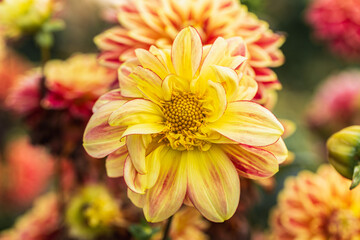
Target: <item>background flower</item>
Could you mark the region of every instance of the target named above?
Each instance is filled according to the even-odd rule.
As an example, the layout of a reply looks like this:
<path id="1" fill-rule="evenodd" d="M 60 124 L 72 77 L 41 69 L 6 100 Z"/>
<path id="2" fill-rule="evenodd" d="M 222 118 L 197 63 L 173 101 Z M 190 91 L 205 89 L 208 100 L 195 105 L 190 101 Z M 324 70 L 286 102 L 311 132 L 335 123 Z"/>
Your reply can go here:
<path id="1" fill-rule="evenodd" d="M 333 52 L 342 56 L 343 57 L 351 59 L 355 59 L 360 57 L 360 19 L 359 15 L 360 7 L 360 0 L 312 0 L 308 6 L 306 18 L 309 23 L 314 30 L 314 34 L 318 39 L 322 40 L 328 44 Z"/>
<path id="2" fill-rule="evenodd" d="M 342 177 L 329 165 L 324 165 L 318 169 L 317 174 L 307 171 L 303 171 L 296 177 L 291 177 L 285 181 L 284 189 L 279 195 L 277 207 L 274 210 L 270 222 L 272 229 L 273 238 L 281 240 L 290 239 L 333 239 L 352 240 L 360 238 L 360 218 L 359 211 L 360 189 L 349 190 L 350 181 Z"/>
<path id="3" fill-rule="evenodd" d="M 284 43 L 284 36 L 272 32 L 266 22 L 259 20 L 255 14 L 248 12 L 246 6 L 240 5 L 237 0 L 221 0 L 217 1 L 207 0 L 185 1 L 181 3 L 174 0 L 161 1 L 157 0 L 146 1 L 142 0 L 121 1 L 117 14 L 119 22 L 122 26 L 118 26 L 106 31 L 95 38 L 95 42 L 102 52 L 99 57 L 101 63 L 109 67 L 116 68 L 121 63 L 130 58 L 135 56 L 135 48 L 141 48 L 148 50 L 151 45 L 159 47 L 169 47 L 179 31 L 185 27 L 192 26 L 196 28 L 202 39 L 203 44 L 211 44 L 219 37 L 228 38 L 241 36 L 246 43 L 248 52 L 248 74 L 258 82 L 259 86 L 258 93 L 256 97 L 263 104 L 273 101 L 273 90 L 282 88 L 276 75 L 270 68 L 282 65 L 285 59 L 279 48 Z M 157 6 L 157 11 L 153 11 L 153 6 Z"/>

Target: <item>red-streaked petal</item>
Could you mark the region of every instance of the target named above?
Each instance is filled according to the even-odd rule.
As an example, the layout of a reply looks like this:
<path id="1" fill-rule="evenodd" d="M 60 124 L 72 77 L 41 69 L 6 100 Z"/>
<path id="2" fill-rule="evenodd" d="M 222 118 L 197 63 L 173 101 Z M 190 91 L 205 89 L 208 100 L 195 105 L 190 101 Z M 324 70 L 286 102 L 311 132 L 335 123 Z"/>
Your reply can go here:
<path id="1" fill-rule="evenodd" d="M 83 145 L 86 151 L 92 156 L 97 158 L 101 158 L 113 152 L 119 148 L 124 145 L 124 141 L 120 141 L 125 128 L 124 126 L 119 126 L 113 127 L 108 124 L 108 120 L 111 114 L 117 109 L 123 105 L 126 101 L 119 100 L 117 101 L 112 101 L 104 105 L 93 114 L 88 123 L 84 133 L 83 141 Z"/>
<path id="2" fill-rule="evenodd" d="M 277 159 L 279 164 L 283 163 L 288 157 L 288 151 L 286 146 L 282 138 L 280 138 L 277 142 L 268 146 L 261 148 L 263 149 L 273 154 L 274 154 Z"/>
<path id="3" fill-rule="evenodd" d="M 225 113 L 219 120 L 213 123 L 208 123 L 208 127 L 239 143 L 254 146 L 267 146 L 277 141 L 284 131 L 283 126 L 269 110 L 256 103 L 247 101 L 240 101 L 229 103 Z"/>
<path id="4" fill-rule="evenodd" d="M 108 103 L 111 101 L 121 100 L 125 100 L 123 96 L 121 94 L 121 90 L 119 89 L 115 89 L 111 91 L 107 93 L 106 93 L 99 98 L 96 102 L 93 107 L 93 112 L 96 112 L 99 108 Z"/>
<path id="5" fill-rule="evenodd" d="M 109 155 L 106 160 L 106 168 L 107 176 L 113 178 L 122 177 L 124 172 L 125 159 L 127 158 L 128 154 L 128 152 L 126 146 L 124 146 Z"/>
<path id="6" fill-rule="evenodd" d="M 140 207 L 138 208 L 143 208 L 145 204 L 146 198 L 146 194 L 141 194 L 133 192 L 130 188 L 128 188 L 127 193 L 127 194 L 129 198 L 135 206 Z"/>
<path id="7" fill-rule="evenodd" d="M 278 167 L 279 163 L 275 156 L 271 153 L 261 148 L 253 147 L 239 144 L 241 145 L 224 145 L 223 148 L 226 154 L 231 160 L 235 166 L 239 174 L 244 177 L 252 179 L 256 179 L 267 178 L 272 176 L 278 171 Z"/>
<path id="8" fill-rule="evenodd" d="M 119 85 L 121 90 L 121 95 L 125 97 L 140 98 L 144 97 L 143 96 L 143 95 L 139 89 L 137 88 L 137 84 L 134 80 L 130 75 L 140 63 L 137 58 L 134 58 L 127 61 L 120 66 L 118 70 Z"/>
<path id="9" fill-rule="evenodd" d="M 205 217 L 211 221 L 216 222 L 222 222 L 230 218 L 235 212 L 239 203 L 240 191 L 240 184 L 239 177 L 234 166 L 222 150 L 216 147 L 213 147 L 209 150 L 204 152 L 196 150 L 184 152 L 182 157 L 187 160 L 188 180 L 188 196 L 193 204 L 202 214 Z"/>
<path id="10" fill-rule="evenodd" d="M 179 33 L 175 39 L 172 46 L 172 59 L 173 65 L 177 74 L 182 77 L 189 80 L 193 77 L 199 68 L 202 57 L 202 42 L 199 35 L 196 30 L 192 27 L 188 27 L 179 32 Z"/>
<path id="11" fill-rule="evenodd" d="M 143 49 L 136 49 L 135 52 L 138 59 L 142 66 L 142 67 L 147 68 L 154 72 L 156 74 L 162 79 L 164 79 L 168 74 L 168 72 L 166 68 L 160 61 L 157 57 L 148 51 L 147 51 Z"/>
<path id="12" fill-rule="evenodd" d="M 165 147 L 160 155 L 161 161 L 161 167 L 158 179 L 155 185 L 147 191 L 146 201 L 144 207 L 144 214 L 148 222 L 159 222 L 164 220 L 176 213 L 176 212 L 182 205 L 185 198 L 187 184 L 186 171 L 186 162 L 181 158 L 182 152 L 174 150 Z"/>

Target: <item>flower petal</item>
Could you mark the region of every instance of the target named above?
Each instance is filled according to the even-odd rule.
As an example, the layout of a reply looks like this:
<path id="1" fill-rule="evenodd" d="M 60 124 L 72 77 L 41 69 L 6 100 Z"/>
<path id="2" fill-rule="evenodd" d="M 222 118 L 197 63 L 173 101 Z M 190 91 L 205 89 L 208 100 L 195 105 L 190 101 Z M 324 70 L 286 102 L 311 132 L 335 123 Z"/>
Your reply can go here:
<path id="1" fill-rule="evenodd" d="M 202 42 L 199 35 L 196 30 L 192 27 L 187 27 L 180 32 L 175 39 L 172 46 L 172 60 L 176 73 L 180 76 L 190 80 L 195 74 L 199 68 L 202 57 Z"/>
<path id="2" fill-rule="evenodd" d="M 118 70 L 119 85 L 121 90 L 121 95 L 125 97 L 140 98 L 144 97 L 143 96 L 143 95 L 139 89 L 137 88 L 137 84 L 133 78 L 130 75 L 140 63 L 137 58 L 134 58 L 127 61 L 120 66 Z"/>
<path id="3" fill-rule="evenodd" d="M 216 222 L 222 222 L 230 218 L 235 212 L 239 203 L 240 191 L 240 183 L 238 175 L 234 166 L 222 150 L 216 147 L 212 147 L 211 149 L 205 152 L 196 150 L 184 152 L 184 157 L 187 161 L 188 169 L 188 196 L 193 204 L 202 214 L 205 217 L 211 221 Z"/>
<path id="4" fill-rule="evenodd" d="M 148 145 L 151 141 L 151 136 L 147 135 L 130 135 L 126 137 L 126 145 L 132 162 L 137 172 L 141 174 L 146 174 L 147 170 L 146 169 L 146 164 L 145 159 L 146 149 Z"/>
<path id="5" fill-rule="evenodd" d="M 143 208 L 145 204 L 146 198 L 146 194 L 141 194 L 133 192 L 130 188 L 128 188 L 127 193 L 129 199 L 131 200 L 134 205 L 140 208 Z"/>
<path id="6" fill-rule="evenodd" d="M 130 126 L 124 131 L 122 136 L 120 137 L 122 138 L 129 135 L 136 134 L 153 134 L 158 133 L 164 130 L 167 127 L 163 124 L 155 123 L 145 123 L 143 124 L 138 124 Z"/>
<path id="7" fill-rule="evenodd" d="M 95 112 L 102 106 L 110 102 L 111 101 L 121 100 L 125 100 L 123 96 L 121 94 L 121 90 L 119 89 L 115 89 L 111 91 L 106 93 L 99 98 L 96 102 L 93 107 L 93 112 Z"/>
<path id="8" fill-rule="evenodd" d="M 125 159 L 127 158 L 128 154 L 128 152 L 126 146 L 124 146 L 109 155 L 106 160 L 106 165 L 105 163 L 106 168 L 107 176 L 113 178 L 122 177 L 124 172 Z"/>
<path id="9" fill-rule="evenodd" d="M 267 178 L 272 176 L 278 171 L 278 167 L 279 163 L 275 156 L 269 152 L 261 148 L 258 148 L 245 145 L 226 145 L 222 146 L 226 154 L 234 164 L 239 174 L 244 177 L 252 179 L 256 179 Z"/>
<path id="10" fill-rule="evenodd" d="M 84 134 L 83 141 L 83 145 L 86 151 L 92 156 L 96 158 L 101 158 L 116 150 L 124 145 L 124 141 L 120 141 L 125 128 L 124 126 L 118 126 L 114 127 L 109 125 L 108 122 L 109 117 L 115 110 L 123 105 L 126 101 L 119 100 L 117 101 L 112 101 L 106 104 L 96 111 L 90 119 L 86 127 Z"/>
<path id="11" fill-rule="evenodd" d="M 110 116 L 108 121 L 111 126 L 127 126 L 136 124 L 149 123 L 160 123 L 164 121 L 164 117 L 162 111 L 159 106 L 148 100 L 140 99 L 135 99 L 125 103 L 125 104 L 121 106 L 113 112 Z"/>
<path id="12" fill-rule="evenodd" d="M 261 148 L 263 149 L 273 154 L 274 154 L 277 159 L 279 164 L 283 163 L 288 157 L 288 151 L 286 146 L 285 143 L 282 138 L 279 138 L 279 140 L 273 144 Z"/>
<path id="13" fill-rule="evenodd" d="M 239 101 L 235 102 L 229 103 L 225 113 L 219 120 L 213 123 L 208 123 L 208 127 L 239 143 L 254 146 L 264 146 L 272 144 L 278 140 L 284 131 L 283 126 L 269 110 L 256 103 L 247 101 Z"/>
<path id="14" fill-rule="evenodd" d="M 162 89 L 161 87 L 162 83 L 162 79 L 152 71 L 139 66 L 134 69 L 134 70 L 130 75 L 131 78 L 133 78 L 136 84 L 137 89 L 142 92 L 143 95 L 154 102 L 159 103 L 162 98 Z"/>
<path id="15" fill-rule="evenodd" d="M 142 66 L 142 67 L 147 68 L 151 70 L 162 79 L 164 79 L 168 74 L 168 72 L 164 65 L 162 64 L 158 58 L 148 51 L 147 51 L 143 49 L 136 49 L 135 51 L 136 55 Z"/>
<path id="16" fill-rule="evenodd" d="M 214 82 L 210 80 L 208 82 L 207 90 L 205 93 L 203 106 L 208 112 L 207 121 L 212 122 L 216 121 L 224 114 L 226 107 L 227 104 L 226 93 L 221 83 Z"/>
<path id="17" fill-rule="evenodd" d="M 215 73 L 217 78 L 217 81 L 221 83 L 224 87 L 226 93 L 226 97 L 229 102 L 236 100 L 240 79 L 240 78 L 236 72 L 232 69 L 227 67 L 218 66 L 212 65 L 214 66 L 210 66 Z"/>
<path id="18" fill-rule="evenodd" d="M 148 222 L 159 222 L 164 220 L 176 213 L 176 212 L 182 205 L 185 198 L 187 182 L 186 173 L 186 162 L 181 158 L 182 152 L 173 150 L 170 148 L 165 147 L 160 155 L 161 165 L 160 173 L 156 183 L 147 193 L 146 200 L 143 211 Z"/>
<path id="19" fill-rule="evenodd" d="M 158 178 L 160 170 L 160 161 L 161 157 L 160 154 L 163 148 L 164 147 L 159 147 L 147 156 L 145 161 L 146 163 L 146 168 L 149 172 L 146 174 L 139 174 L 136 170 L 133 164 L 133 161 L 128 157 L 125 162 L 124 171 L 124 178 L 127 185 L 130 189 L 136 193 L 145 194 L 146 190 L 152 188 L 156 182 Z"/>

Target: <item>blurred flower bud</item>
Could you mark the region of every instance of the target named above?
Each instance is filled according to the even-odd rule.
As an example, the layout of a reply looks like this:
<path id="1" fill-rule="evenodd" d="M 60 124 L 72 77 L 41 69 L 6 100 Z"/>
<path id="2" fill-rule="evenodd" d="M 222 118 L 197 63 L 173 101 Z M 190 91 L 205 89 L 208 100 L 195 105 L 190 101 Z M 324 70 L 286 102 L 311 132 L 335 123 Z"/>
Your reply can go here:
<path id="1" fill-rule="evenodd" d="M 101 235 L 105 235 L 111 231 L 112 226 L 124 224 L 122 214 L 120 211 L 119 205 L 115 199 L 111 196 L 107 189 L 99 185 L 89 185 L 81 190 L 81 191 L 70 200 L 66 213 L 66 221 L 70 230 L 70 235 L 77 238 L 92 239 Z"/>
<path id="2" fill-rule="evenodd" d="M 360 125 L 356 125 L 345 128 L 338 132 L 334 134 L 329 138 L 327 142 L 328 156 L 329 161 L 340 174 L 348 179 L 352 179 L 352 183 L 350 189 L 355 188 L 360 182 L 360 164 L 359 160 L 360 154 Z"/>

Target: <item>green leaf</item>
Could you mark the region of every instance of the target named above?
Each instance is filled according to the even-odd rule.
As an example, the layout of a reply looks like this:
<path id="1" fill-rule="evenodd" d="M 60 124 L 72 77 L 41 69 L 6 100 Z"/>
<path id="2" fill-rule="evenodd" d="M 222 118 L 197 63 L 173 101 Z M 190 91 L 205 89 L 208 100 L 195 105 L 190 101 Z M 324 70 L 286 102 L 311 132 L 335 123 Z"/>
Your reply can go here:
<path id="1" fill-rule="evenodd" d="M 160 231 L 160 227 L 153 228 L 146 223 L 141 223 L 143 224 L 131 225 L 129 228 L 130 233 L 133 235 L 136 240 L 149 240 L 155 234 Z"/>
<path id="2" fill-rule="evenodd" d="M 354 169 L 352 182 L 350 188 L 350 190 L 354 189 L 355 187 L 359 185 L 360 181 L 360 163 L 358 163 L 357 167 L 356 165 Z"/>
<path id="3" fill-rule="evenodd" d="M 59 19 L 55 19 L 50 21 L 49 21 L 44 24 L 42 28 L 43 31 L 46 32 L 51 32 L 60 31 L 64 29 L 65 27 L 65 22 L 63 20 Z"/>

